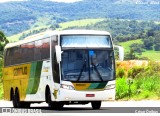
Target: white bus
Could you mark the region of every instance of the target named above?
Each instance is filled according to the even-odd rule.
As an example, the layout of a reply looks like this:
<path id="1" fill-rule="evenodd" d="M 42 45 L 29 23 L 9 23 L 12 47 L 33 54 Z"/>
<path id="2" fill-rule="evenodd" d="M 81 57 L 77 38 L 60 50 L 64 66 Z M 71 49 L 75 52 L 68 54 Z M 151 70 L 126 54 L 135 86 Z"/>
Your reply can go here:
<path id="1" fill-rule="evenodd" d="M 105 100 L 115 100 L 115 80 L 116 76 L 115 71 L 115 64 L 114 49 L 110 33 L 102 31 L 86 30 L 65 30 L 63 31 L 48 31 L 28 37 L 23 40 L 13 43 L 9 43 L 5 48 L 3 79 L 4 87 L 4 99 L 6 100 L 13 101 L 13 107 L 30 107 L 30 103 L 39 103 L 44 102 L 48 103 L 49 107 L 55 109 L 61 109 L 64 105 L 75 104 L 86 104 L 91 103 L 93 109 L 99 109 L 101 106 L 101 102 Z M 120 60 L 123 60 L 123 48 L 119 47 L 121 50 L 119 54 L 120 56 Z"/>

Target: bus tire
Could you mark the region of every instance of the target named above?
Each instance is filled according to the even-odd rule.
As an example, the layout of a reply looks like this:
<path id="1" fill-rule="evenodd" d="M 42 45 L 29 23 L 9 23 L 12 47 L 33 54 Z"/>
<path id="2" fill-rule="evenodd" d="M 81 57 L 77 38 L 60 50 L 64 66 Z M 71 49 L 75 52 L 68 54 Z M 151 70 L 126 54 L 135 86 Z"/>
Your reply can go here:
<path id="1" fill-rule="evenodd" d="M 47 97 L 46 102 L 47 103 L 48 103 L 49 108 L 52 108 L 52 104 L 51 95 L 50 89 L 47 89 L 46 99 Z"/>
<path id="2" fill-rule="evenodd" d="M 29 108 L 30 107 L 30 103 L 28 102 L 22 102 L 20 101 L 19 92 L 17 88 L 14 95 L 11 96 L 13 96 L 12 100 L 13 98 L 13 104 L 14 108 Z"/>
<path id="3" fill-rule="evenodd" d="M 13 88 L 11 88 L 10 93 L 10 101 L 13 101 L 14 96 L 14 92 Z"/>
<path id="4" fill-rule="evenodd" d="M 95 109 L 100 109 L 101 105 L 101 101 L 92 101 L 91 104 L 92 108 Z"/>
<path id="5" fill-rule="evenodd" d="M 47 95 L 47 101 L 49 108 L 55 110 L 59 110 L 63 108 L 64 104 L 61 102 L 53 102 L 51 99 L 51 93 L 49 89 L 48 88 Z"/>
<path id="6" fill-rule="evenodd" d="M 13 106 L 16 108 L 20 108 L 21 106 L 19 95 L 19 93 L 18 89 L 16 89 L 15 94 L 12 96 L 14 96 L 13 99 Z"/>
<path id="7" fill-rule="evenodd" d="M 12 94 L 12 103 L 14 108 L 18 107 L 16 106 L 15 97 L 14 93 L 12 93 Z"/>

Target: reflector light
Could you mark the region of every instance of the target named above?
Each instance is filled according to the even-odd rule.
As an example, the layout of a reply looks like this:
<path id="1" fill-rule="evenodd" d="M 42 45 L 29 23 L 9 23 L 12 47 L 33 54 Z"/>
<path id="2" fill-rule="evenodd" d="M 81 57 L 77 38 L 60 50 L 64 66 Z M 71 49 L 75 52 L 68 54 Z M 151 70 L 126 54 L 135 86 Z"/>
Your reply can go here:
<path id="1" fill-rule="evenodd" d="M 95 97 L 95 94 L 86 94 L 86 97 Z"/>

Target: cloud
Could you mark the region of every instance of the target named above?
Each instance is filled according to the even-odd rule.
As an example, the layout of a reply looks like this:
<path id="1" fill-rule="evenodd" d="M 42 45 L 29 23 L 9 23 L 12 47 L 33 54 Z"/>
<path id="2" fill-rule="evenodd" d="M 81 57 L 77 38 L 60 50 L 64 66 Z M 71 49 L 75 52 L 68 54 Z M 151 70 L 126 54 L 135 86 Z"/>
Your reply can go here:
<path id="1" fill-rule="evenodd" d="M 25 1 L 23 0 L 0 0 L 0 3 L 8 2 L 13 1 Z"/>
<path id="2" fill-rule="evenodd" d="M 81 1 L 83 0 L 47 0 L 45 1 L 49 1 L 60 2 L 64 2 L 68 3 Z"/>
<path id="3" fill-rule="evenodd" d="M 69 3 L 81 1 L 83 0 L 44 0 L 46 1 L 50 1 L 59 2 L 64 2 Z M 26 0 L 0 0 L 0 3 L 8 2 L 15 1 L 28 1 Z"/>

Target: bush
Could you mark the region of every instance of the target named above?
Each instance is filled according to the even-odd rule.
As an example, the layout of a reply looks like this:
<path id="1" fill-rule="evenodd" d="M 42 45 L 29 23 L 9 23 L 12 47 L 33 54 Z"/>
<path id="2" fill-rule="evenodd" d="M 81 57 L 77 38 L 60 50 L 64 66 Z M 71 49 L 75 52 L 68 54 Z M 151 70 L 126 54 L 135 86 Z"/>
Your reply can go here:
<path id="1" fill-rule="evenodd" d="M 143 72 L 145 71 L 145 67 L 143 66 L 136 66 L 134 67 L 128 71 L 128 76 L 129 78 L 133 78 L 133 79 L 137 77 Z"/>
<path id="2" fill-rule="evenodd" d="M 154 70 L 154 74 L 156 72 L 157 74 L 160 70 L 160 63 L 158 62 L 151 62 L 149 63 L 149 67 L 153 72 Z"/>
<path id="3" fill-rule="evenodd" d="M 3 59 L 0 59 L 0 99 L 4 98 L 3 97 L 3 90 L 2 77 L 2 71 L 3 63 Z"/>
<path id="4" fill-rule="evenodd" d="M 134 83 L 130 86 L 131 90 L 131 98 L 134 99 L 138 100 L 143 99 L 160 99 L 160 64 L 157 62 L 150 62 L 147 67 L 141 66 L 137 67 L 137 66 L 130 69 L 129 68 L 128 74 L 126 74 L 124 75 L 123 71 L 125 70 L 120 69 L 120 66 L 117 70 L 117 77 L 124 77 L 122 78 L 117 78 L 116 83 L 116 99 L 123 99 L 127 97 L 128 99 L 128 90 L 129 88 L 126 82 L 127 77 L 125 77 L 126 75 L 131 78 L 134 79 L 133 82 Z M 124 76 L 119 76 L 122 75 Z"/>
<path id="5" fill-rule="evenodd" d="M 116 99 L 121 99 L 128 96 L 128 86 L 126 82 L 126 79 L 124 78 L 118 78 L 116 81 Z"/>
<path id="6" fill-rule="evenodd" d="M 151 94 L 151 92 L 149 91 L 143 91 L 143 93 L 141 93 L 142 100 L 143 99 L 144 99 L 148 98 Z"/>
<path id="7" fill-rule="evenodd" d="M 0 81 L 2 77 L 2 71 L 3 63 L 3 59 L 0 58 Z"/>
<path id="8" fill-rule="evenodd" d="M 118 78 L 122 78 L 125 77 L 125 70 L 122 68 L 118 68 L 116 74 L 117 79 Z"/>
<path id="9" fill-rule="evenodd" d="M 0 99 L 3 99 L 4 94 L 3 93 L 3 85 L 0 81 Z"/>

